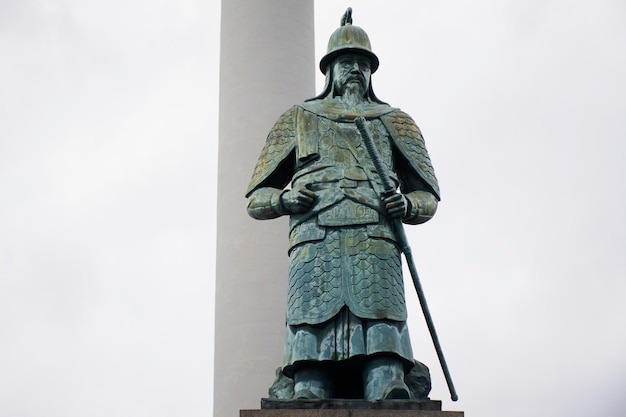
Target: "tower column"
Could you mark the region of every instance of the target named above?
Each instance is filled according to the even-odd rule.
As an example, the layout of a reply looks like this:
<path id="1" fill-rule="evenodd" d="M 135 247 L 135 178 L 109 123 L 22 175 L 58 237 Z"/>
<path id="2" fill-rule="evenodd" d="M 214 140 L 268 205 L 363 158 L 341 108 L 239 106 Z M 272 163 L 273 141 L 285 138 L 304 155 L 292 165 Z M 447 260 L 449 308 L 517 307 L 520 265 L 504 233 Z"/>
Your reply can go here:
<path id="1" fill-rule="evenodd" d="M 217 254 L 215 320 L 214 417 L 237 417 L 240 408 L 258 408 L 260 398 L 265 397 L 272 382 L 275 368 L 281 364 L 285 335 L 285 310 L 288 260 L 287 255 L 287 218 L 263 222 L 252 220 L 246 213 L 245 191 L 268 132 L 281 114 L 293 105 L 315 95 L 314 28 L 313 0 L 225 0 L 221 7 L 220 94 L 217 217 Z"/>

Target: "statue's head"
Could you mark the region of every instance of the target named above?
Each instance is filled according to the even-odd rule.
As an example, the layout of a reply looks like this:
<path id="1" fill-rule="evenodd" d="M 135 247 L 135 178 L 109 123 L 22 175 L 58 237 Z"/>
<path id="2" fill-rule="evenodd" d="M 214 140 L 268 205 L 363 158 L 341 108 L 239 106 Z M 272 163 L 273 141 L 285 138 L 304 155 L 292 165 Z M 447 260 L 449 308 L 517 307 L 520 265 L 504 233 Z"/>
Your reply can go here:
<path id="1" fill-rule="evenodd" d="M 352 9 L 348 7 L 341 20 L 341 26 L 333 32 L 329 40 L 327 52 L 320 62 L 320 71 L 327 76 L 324 91 L 314 99 L 323 98 L 329 96 L 343 95 L 346 89 L 353 88 L 362 88 L 364 96 L 375 102 L 382 103 L 374 94 L 371 85 L 370 75 L 378 69 L 379 63 L 378 57 L 372 51 L 368 35 L 362 28 L 352 25 Z"/>
<path id="2" fill-rule="evenodd" d="M 332 73 L 333 90 L 333 95 L 338 96 L 342 96 L 351 93 L 360 97 L 365 97 L 369 89 L 370 82 L 371 68 L 370 62 L 367 58 L 360 54 L 350 52 L 340 54 L 334 58 L 330 65 L 330 70 Z"/>
<path id="3" fill-rule="evenodd" d="M 327 54 L 320 60 L 320 69 L 323 74 L 327 74 L 330 65 L 335 58 L 342 54 L 350 53 L 351 54 L 358 54 L 369 60 L 372 74 L 378 69 L 379 61 L 377 57 L 372 51 L 368 35 L 362 28 L 352 25 L 352 9 L 348 7 L 341 20 L 341 25 L 331 36 L 328 43 Z"/>

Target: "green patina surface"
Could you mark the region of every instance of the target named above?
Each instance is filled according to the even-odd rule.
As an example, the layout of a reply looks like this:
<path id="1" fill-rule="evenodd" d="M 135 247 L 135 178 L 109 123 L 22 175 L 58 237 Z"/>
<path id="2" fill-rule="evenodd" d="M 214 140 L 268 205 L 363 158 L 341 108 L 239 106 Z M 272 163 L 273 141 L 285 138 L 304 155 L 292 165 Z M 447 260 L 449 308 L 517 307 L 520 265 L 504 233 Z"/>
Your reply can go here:
<path id="1" fill-rule="evenodd" d="M 290 216 L 287 327 L 284 362 L 277 370 L 276 381 L 270 389 L 270 397 L 278 400 L 348 398 L 372 400 L 389 399 L 426 399 L 430 390 L 430 375 L 426 366 L 414 360 L 408 332 L 401 259 L 406 243 L 398 233 L 398 224 L 419 224 L 429 220 L 435 213 L 439 199 L 439 187 L 420 131 L 410 116 L 378 99 L 373 92 L 370 75 L 378 69 L 379 62 L 364 30 L 352 24 L 351 9 L 347 10 L 339 27 L 331 36 L 326 54 L 319 65 L 326 78 L 325 89 L 319 96 L 294 106 L 283 114 L 270 131 L 247 190 L 248 212 L 255 219 L 270 219 L 285 215 Z M 360 124 L 366 127 L 371 143 L 369 150 L 363 135 L 355 126 L 355 119 L 362 117 Z"/>

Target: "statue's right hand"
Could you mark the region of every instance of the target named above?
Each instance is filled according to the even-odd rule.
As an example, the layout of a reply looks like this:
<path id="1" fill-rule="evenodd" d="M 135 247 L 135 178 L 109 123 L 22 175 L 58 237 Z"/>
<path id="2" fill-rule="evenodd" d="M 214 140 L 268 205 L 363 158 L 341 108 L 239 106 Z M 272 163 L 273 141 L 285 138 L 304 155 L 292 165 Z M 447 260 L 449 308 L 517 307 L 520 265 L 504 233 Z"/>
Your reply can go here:
<path id="1" fill-rule="evenodd" d="M 303 188 L 296 189 L 293 189 L 285 192 L 281 195 L 280 200 L 283 207 L 287 212 L 291 214 L 304 213 L 310 209 L 315 199 L 315 193 L 309 189 Z"/>

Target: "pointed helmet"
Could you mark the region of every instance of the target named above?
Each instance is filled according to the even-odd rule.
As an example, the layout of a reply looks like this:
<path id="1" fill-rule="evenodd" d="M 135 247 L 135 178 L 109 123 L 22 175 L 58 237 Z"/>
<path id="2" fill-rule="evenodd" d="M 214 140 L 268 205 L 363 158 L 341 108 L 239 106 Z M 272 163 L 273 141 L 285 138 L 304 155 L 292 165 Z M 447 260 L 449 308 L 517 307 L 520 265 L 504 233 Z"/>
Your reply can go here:
<path id="1" fill-rule="evenodd" d="M 379 65 L 378 57 L 372 52 L 370 42 L 367 34 L 362 28 L 352 25 L 352 9 L 348 7 L 341 20 L 341 26 L 335 30 L 329 39 L 327 53 L 320 61 L 320 69 L 324 75 L 333 59 L 342 53 L 350 52 L 360 54 L 365 56 L 370 60 L 371 68 L 371 73 L 375 72 Z"/>

